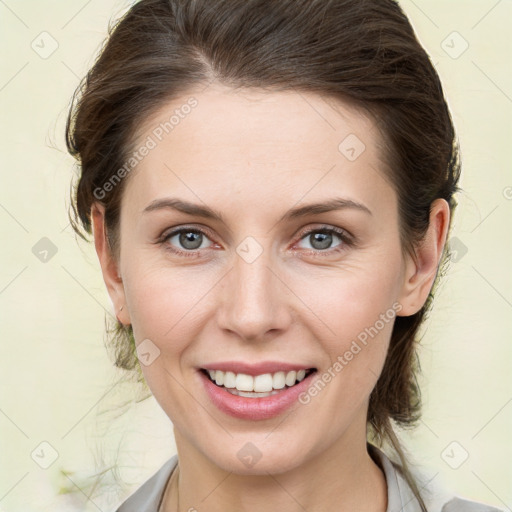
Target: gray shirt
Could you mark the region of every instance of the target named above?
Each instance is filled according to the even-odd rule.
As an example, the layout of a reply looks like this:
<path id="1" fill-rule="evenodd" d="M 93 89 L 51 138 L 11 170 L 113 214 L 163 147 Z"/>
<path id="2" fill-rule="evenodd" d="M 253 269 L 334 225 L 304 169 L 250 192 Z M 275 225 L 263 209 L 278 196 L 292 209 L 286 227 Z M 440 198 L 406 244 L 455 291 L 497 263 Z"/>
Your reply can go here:
<path id="1" fill-rule="evenodd" d="M 388 504 L 386 512 L 421 512 L 419 504 L 407 483 L 401 474 L 397 465 L 393 462 L 379 449 L 368 443 L 369 453 L 383 471 L 387 482 L 387 488 Z M 174 455 L 154 474 L 124 501 L 115 512 L 158 512 L 166 485 L 178 461 L 178 456 Z M 504 511 L 481 503 L 466 500 L 440 489 L 436 489 L 427 483 L 421 486 L 422 494 L 429 512 L 502 512 Z"/>

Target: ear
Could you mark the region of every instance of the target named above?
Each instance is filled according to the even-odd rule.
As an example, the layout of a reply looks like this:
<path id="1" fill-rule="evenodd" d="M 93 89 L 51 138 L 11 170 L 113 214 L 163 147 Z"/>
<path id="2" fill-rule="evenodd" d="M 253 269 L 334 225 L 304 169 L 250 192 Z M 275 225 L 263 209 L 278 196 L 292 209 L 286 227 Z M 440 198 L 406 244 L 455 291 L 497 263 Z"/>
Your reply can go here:
<path id="1" fill-rule="evenodd" d="M 450 221 L 450 209 L 446 200 L 439 198 L 432 203 L 429 220 L 429 226 L 424 238 L 415 248 L 415 255 L 408 255 L 405 264 L 404 280 L 398 300 L 402 306 L 399 316 L 409 316 L 415 314 L 422 308 L 428 297 L 435 279 L 445 244 Z"/>
<path id="2" fill-rule="evenodd" d="M 105 213 L 104 206 L 96 202 L 91 206 L 91 216 L 95 247 L 100 263 L 103 277 L 108 292 L 115 309 L 116 316 L 118 321 L 126 325 L 130 324 L 129 312 L 126 303 L 123 282 L 119 272 L 119 267 L 112 254 L 110 246 L 107 239 L 105 225 Z"/>

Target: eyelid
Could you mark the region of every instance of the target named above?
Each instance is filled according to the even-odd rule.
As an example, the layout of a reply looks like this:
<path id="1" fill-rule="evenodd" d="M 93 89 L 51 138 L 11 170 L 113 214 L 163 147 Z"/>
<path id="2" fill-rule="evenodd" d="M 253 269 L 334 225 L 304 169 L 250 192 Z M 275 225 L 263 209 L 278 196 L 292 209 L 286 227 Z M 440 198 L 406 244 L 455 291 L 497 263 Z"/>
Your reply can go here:
<path id="1" fill-rule="evenodd" d="M 175 227 L 164 230 L 161 235 L 158 235 L 157 242 L 164 242 L 171 237 L 182 232 L 197 232 L 201 233 L 211 239 L 214 237 L 210 229 L 205 226 L 201 225 L 180 225 Z"/>
<path id="2" fill-rule="evenodd" d="M 327 224 L 321 224 L 313 226 L 310 225 L 302 229 L 298 232 L 297 236 L 301 239 L 306 235 L 316 232 L 324 231 L 329 232 L 333 232 L 341 238 L 347 243 L 355 243 L 356 239 L 349 231 L 343 228 L 337 227 Z M 327 252 L 325 251 L 317 251 L 320 252 Z"/>

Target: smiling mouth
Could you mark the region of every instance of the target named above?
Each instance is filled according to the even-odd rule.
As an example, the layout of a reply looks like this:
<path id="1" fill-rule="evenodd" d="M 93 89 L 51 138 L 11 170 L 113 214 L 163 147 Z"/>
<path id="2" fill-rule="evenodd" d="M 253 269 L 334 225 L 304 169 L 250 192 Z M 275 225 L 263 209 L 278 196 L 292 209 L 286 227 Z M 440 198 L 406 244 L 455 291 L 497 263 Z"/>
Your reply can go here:
<path id="1" fill-rule="evenodd" d="M 281 371 L 253 376 L 247 374 L 230 372 L 224 372 L 220 370 L 212 370 L 202 369 L 200 370 L 212 383 L 221 388 L 234 395 L 251 398 L 261 398 L 274 395 L 279 393 L 294 386 L 311 374 L 317 371 L 315 367 L 306 370 L 292 371 Z"/>

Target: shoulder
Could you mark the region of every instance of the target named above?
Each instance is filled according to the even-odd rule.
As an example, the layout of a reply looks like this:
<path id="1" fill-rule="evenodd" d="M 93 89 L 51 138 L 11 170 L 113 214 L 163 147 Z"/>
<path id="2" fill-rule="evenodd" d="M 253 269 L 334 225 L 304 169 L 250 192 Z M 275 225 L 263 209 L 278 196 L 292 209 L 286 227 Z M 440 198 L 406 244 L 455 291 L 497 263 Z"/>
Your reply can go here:
<path id="1" fill-rule="evenodd" d="M 162 467 L 147 480 L 128 497 L 122 503 L 114 512 L 157 512 L 167 482 L 178 461 L 177 455 L 174 455 L 162 465 Z"/>
<path id="2" fill-rule="evenodd" d="M 368 451 L 377 464 L 381 467 L 386 477 L 388 494 L 388 506 L 386 512 L 422 512 L 418 501 L 403 475 L 400 465 L 391 460 L 383 451 L 368 442 Z M 412 472 L 421 490 L 421 494 L 428 512 L 504 512 L 503 510 L 481 503 L 464 499 L 447 490 L 439 484 L 436 485 L 435 476 L 428 478 L 416 469 Z"/>

